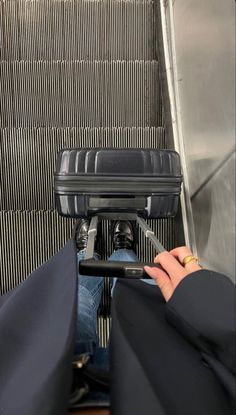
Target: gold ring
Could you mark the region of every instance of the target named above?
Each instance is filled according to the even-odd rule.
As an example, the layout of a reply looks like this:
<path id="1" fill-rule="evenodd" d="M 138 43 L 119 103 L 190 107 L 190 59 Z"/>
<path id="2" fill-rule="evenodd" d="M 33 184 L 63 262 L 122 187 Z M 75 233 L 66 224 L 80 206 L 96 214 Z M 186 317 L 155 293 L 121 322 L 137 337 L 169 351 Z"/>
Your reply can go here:
<path id="1" fill-rule="evenodd" d="M 196 258 L 196 257 L 192 255 L 189 255 L 185 257 L 184 258 L 182 261 L 183 266 L 187 266 L 185 265 L 192 261 L 194 261 L 198 262 L 198 258 Z"/>

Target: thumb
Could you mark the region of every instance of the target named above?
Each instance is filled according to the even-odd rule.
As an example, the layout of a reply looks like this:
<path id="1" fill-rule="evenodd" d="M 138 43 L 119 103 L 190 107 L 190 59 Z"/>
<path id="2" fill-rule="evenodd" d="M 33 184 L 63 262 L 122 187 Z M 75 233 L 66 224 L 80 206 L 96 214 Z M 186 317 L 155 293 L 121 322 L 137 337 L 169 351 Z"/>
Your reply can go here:
<path id="1" fill-rule="evenodd" d="M 160 289 L 166 301 L 168 301 L 172 295 L 174 290 L 170 279 L 168 275 L 162 270 L 156 267 L 151 267 L 145 266 L 144 269 L 146 273 L 156 281 L 156 283 Z"/>

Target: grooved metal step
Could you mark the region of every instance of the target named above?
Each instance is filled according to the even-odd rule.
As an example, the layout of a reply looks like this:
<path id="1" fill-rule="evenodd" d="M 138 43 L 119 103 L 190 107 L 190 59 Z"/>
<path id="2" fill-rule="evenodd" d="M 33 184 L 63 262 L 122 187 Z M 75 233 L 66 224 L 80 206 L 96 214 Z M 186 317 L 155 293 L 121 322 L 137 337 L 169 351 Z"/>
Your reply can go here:
<path id="1" fill-rule="evenodd" d="M 65 220 L 58 215 L 56 211 L 0 211 L 0 227 L 1 231 L 0 238 L 0 250 L 1 254 L 0 269 L 0 273 L 1 277 L 0 281 L 1 294 L 13 288 L 25 279 L 31 272 L 57 252 L 66 242 L 70 238 L 72 227 L 72 220 Z"/>
<path id="2" fill-rule="evenodd" d="M 59 150 L 66 147 L 122 147 L 126 148 L 135 147 L 166 148 L 165 132 L 164 128 L 147 128 L 33 128 L 20 129 L 13 128 L 3 129 L 0 133 L 0 157 L 1 161 L 0 168 L 1 179 L 0 196 L 0 210 L 29 210 L 54 209 L 53 180 L 53 173 L 55 169 L 56 156 Z"/>
<path id="3" fill-rule="evenodd" d="M 154 10 L 154 1 L 148 0 L 53 0 L 0 0 L 0 42 L 1 60 L 101 60 L 151 60 L 156 58 L 155 43 L 155 34 L 156 26 Z"/>
<path id="4" fill-rule="evenodd" d="M 60 249 L 71 236 L 73 227 L 73 220 L 60 217 L 56 211 L 12 211 L 0 211 L 0 251 L 1 255 L 0 268 L 0 295 L 5 293 L 12 289 L 23 281 L 34 270 L 46 261 Z M 110 282 L 106 280 L 104 286 L 99 316 L 98 317 L 98 330 L 101 346 L 105 347 L 108 342 L 111 324 L 111 319 L 109 315 L 110 305 Z M 176 227 L 173 219 L 161 219 L 157 220 L 149 220 L 148 223 L 160 240 L 163 245 L 168 249 L 172 249 L 176 244 Z M 103 259 L 107 259 L 111 254 L 113 250 L 110 227 L 111 225 L 109 221 L 102 221 L 101 228 L 98 238 L 98 251 Z M 139 241 L 137 255 L 141 261 L 152 261 L 155 254 L 155 252 L 151 245 L 146 242 L 144 234 L 139 229 Z"/>
<path id="5" fill-rule="evenodd" d="M 69 146 L 88 147 L 143 147 L 166 148 L 172 147 L 165 137 L 165 128 L 157 58 L 156 37 L 157 21 L 155 16 L 156 0 L 0 0 L 0 233 L 0 292 L 5 293 L 21 282 L 35 269 L 61 248 L 70 237 L 74 221 L 59 217 L 54 208 L 52 185 L 56 154 L 59 149 Z M 173 248 L 179 238 L 179 225 L 172 219 L 149 221 L 149 224 L 167 249 Z M 98 329 L 102 346 L 106 346 L 110 327 L 109 307 L 110 303 L 110 285 L 106 280 L 101 306 L 101 314 L 98 320 Z M 110 223 L 103 220 L 97 248 L 104 260 L 112 253 Z M 155 253 L 151 246 L 146 244 L 145 237 L 139 233 L 138 257 L 144 261 L 151 261 Z"/>
<path id="6" fill-rule="evenodd" d="M 35 269 L 57 252 L 66 242 L 70 238 L 73 226 L 73 220 L 60 217 L 57 213 L 57 211 L 0 211 L 0 227 L 1 231 L 0 240 L 0 249 L 1 255 L 0 268 L 1 282 L 0 291 L 2 294 L 13 288 L 22 281 Z M 158 236 L 162 244 L 168 249 L 174 248 L 175 242 L 175 225 L 173 219 L 148 220 L 148 222 L 151 227 Z M 113 251 L 111 234 L 109 221 L 102 221 L 101 232 L 98 237 L 98 250 L 102 258 L 107 258 Z M 137 255 L 142 261 L 151 261 L 155 253 L 151 245 L 146 243 L 144 235 L 139 231 L 139 242 Z M 107 292 L 103 300 L 103 304 L 109 304 L 110 298 Z"/>
<path id="7" fill-rule="evenodd" d="M 130 62 L 115 61 L 111 62 L 81 61 L 59 62 L 22 62 L 0 62 L 0 68 L 2 81 L 0 85 L 0 106 L 6 109 L 1 115 L 0 126 L 4 127 L 65 126 L 99 127 L 104 126 L 158 126 L 157 114 L 159 106 L 158 62 L 146 62 L 142 61 Z"/>

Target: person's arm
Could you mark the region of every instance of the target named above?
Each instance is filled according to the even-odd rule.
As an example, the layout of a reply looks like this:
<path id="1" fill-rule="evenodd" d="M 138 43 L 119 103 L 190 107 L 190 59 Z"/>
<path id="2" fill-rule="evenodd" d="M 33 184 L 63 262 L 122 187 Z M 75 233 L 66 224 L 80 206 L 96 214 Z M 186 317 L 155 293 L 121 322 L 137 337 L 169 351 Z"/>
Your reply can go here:
<path id="1" fill-rule="evenodd" d="M 236 392 L 235 378 L 236 368 L 236 346 L 235 342 L 236 330 L 235 307 L 235 286 L 228 278 L 212 271 L 204 270 L 193 260 L 184 266 L 182 264 L 183 259 L 191 253 L 187 247 L 180 247 L 170 252 L 166 252 L 159 255 L 155 258 L 155 262 L 161 264 L 163 271 L 156 268 L 146 268 L 146 270 L 151 277 L 155 279 L 163 294 L 167 302 L 166 311 L 167 320 L 185 337 L 190 341 L 200 350 L 203 359 L 214 371 L 231 395 L 235 396 Z"/>

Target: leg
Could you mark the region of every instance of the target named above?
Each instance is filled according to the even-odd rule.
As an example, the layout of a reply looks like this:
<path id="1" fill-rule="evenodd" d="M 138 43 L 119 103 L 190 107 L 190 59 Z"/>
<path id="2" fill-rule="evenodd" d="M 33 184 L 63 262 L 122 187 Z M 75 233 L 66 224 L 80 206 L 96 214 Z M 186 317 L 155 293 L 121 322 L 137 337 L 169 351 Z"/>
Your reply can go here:
<path id="1" fill-rule="evenodd" d="M 78 310 L 76 331 L 76 335 L 75 354 L 78 355 L 84 353 L 90 353 L 92 356 L 98 344 L 97 329 L 97 312 L 100 302 L 103 288 L 104 278 L 102 277 L 90 277 L 78 275 Z M 85 249 L 79 252 L 77 258 L 78 261 L 84 259 L 85 253 Z M 94 259 L 98 259 L 98 255 L 94 254 Z"/>
<path id="2" fill-rule="evenodd" d="M 113 228 L 113 236 L 112 234 L 113 239 L 114 251 L 109 260 L 122 261 L 139 262 L 138 258 L 133 251 L 135 244 L 135 237 L 136 233 L 134 224 L 130 221 L 115 221 Z M 151 279 L 145 279 L 141 280 L 151 285 L 156 285 L 155 281 Z M 112 294 L 114 290 L 117 279 L 113 279 Z"/>
<path id="3" fill-rule="evenodd" d="M 122 248 L 124 249 L 119 249 L 115 250 L 111 256 L 110 256 L 109 260 L 118 261 L 122 261 L 139 262 L 139 260 L 135 253 L 130 249 Z M 142 281 L 148 284 L 152 285 L 156 285 L 156 282 L 152 279 L 143 279 Z M 114 278 L 113 280 L 111 293 L 113 294 L 117 278 Z"/>
<path id="4" fill-rule="evenodd" d="M 118 249 L 115 251 L 113 253 L 109 258 L 109 260 L 118 261 L 126 261 L 135 262 L 139 261 L 138 257 L 136 255 L 132 250 L 123 248 L 124 249 Z M 114 291 L 117 279 L 118 278 L 113 278 L 112 283 L 111 295 L 113 296 Z"/>
<path id="5" fill-rule="evenodd" d="M 90 355 L 90 359 L 87 365 L 92 368 L 108 370 L 109 364 L 108 354 L 107 350 L 99 348 L 99 342 L 97 332 L 97 312 L 100 302 L 103 289 L 104 279 L 103 277 L 97 277 L 78 275 L 78 306 L 77 319 L 76 336 L 75 355 L 78 356 L 85 353 Z M 88 236 L 89 222 L 86 220 L 81 220 L 78 224 L 78 231 L 76 237 L 77 248 L 79 251 L 77 258 L 78 262 L 85 258 Z M 87 399 L 94 403 L 102 401 L 108 402 L 109 400 L 107 395 L 99 392 L 90 385 L 89 392 L 87 395 L 83 395 L 83 400 Z M 95 260 L 99 260 L 99 256 L 95 253 L 93 257 Z M 77 385 L 80 390 L 82 385 Z"/>

